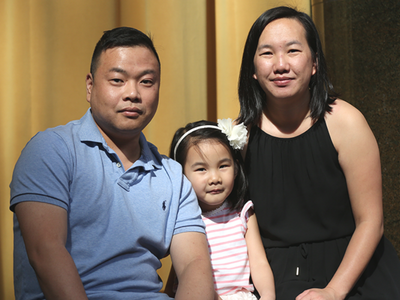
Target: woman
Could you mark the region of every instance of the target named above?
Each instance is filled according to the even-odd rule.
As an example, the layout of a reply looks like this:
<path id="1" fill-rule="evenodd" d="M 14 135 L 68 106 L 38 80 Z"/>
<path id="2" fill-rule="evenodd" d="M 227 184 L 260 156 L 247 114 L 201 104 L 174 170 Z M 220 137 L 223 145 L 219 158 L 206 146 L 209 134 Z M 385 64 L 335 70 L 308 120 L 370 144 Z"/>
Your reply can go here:
<path id="1" fill-rule="evenodd" d="M 249 177 L 250 198 L 254 203 L 263 242 L 275 279 L 277 300 L 338 299 L 400 299 L 400 262 L 391 244 L 383 235 L 383 221 L 381 175 L 379 152 L 375 138 L 362 114 L 351 105 L 337 98 L 327 76 L 324 56 L 316 28 L 309 16 L 287 7 L 278 7 L 265 12 L 254 23 L 247 38 L 242 61 L 239 83 L 240 114 L 237 121 L 246 123 L 250 130 L 249 141 L 245 152 L 246 166 Z"/>

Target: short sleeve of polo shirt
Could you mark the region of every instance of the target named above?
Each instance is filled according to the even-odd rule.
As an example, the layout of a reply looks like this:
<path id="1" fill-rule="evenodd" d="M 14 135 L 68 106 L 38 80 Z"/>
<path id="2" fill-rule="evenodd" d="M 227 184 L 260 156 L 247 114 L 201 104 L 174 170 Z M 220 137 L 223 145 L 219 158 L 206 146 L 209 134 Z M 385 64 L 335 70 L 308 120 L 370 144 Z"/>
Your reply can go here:
<path id="1" fill-rule="evenodd" d="M 30 201 L 42 202 L 57 205 L 67 210 L 69 203 L 69 184 L 72 159 L 65 141 L 56 132 L 48 130 L 37 134 L 30 140 L 22 151 L 19 159 L 15 167 L 11 184 L 10 183 L 11 193 L 10 207 L 13 212 L 15 205 L 21 202 Z"/>
<path id="2" fill-rule="evenodd" d="M 185 232 L 193 231 L 198 232 L 205 233 L 205 226 L 202 220 L 201 215 L 201 210 L 198 204 L 198 200 L 189 180 L 182 174 L 182 191 L 179 209 L 175 226 L 174 234 Z"/>

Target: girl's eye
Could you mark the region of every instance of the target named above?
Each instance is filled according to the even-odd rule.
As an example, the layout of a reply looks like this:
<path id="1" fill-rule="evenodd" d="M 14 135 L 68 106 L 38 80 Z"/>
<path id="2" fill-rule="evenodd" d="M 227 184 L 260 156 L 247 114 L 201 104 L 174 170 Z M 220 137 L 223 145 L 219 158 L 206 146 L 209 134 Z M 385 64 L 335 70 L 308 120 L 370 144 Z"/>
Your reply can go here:
<path id="1" fill-rule="evenodd" d="M 289 53 L 293 53 L 300 52 L 300 50 L 296 49 L 291 49 L 290 48 Z"/>
<path id="2" fill-rule="evenodd" d="M 227 164 L 225 165 L 221 165 L 220 168 L 222 169 L 223 168 L 227 168 L 231 166 Z"/>
<path id="3" fill-rule="evenodd" d="M 205 168 L 198 168 L 194 170 L 196 171 L 194 172 L 204 172 L 205 170 Z"/>

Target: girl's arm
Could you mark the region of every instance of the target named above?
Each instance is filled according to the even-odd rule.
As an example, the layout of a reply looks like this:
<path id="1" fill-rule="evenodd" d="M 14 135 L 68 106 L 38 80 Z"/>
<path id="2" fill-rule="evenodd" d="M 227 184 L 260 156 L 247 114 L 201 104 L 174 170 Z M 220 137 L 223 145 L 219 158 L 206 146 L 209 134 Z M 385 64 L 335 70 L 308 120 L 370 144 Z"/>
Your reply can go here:
<path id="1" fill-rule="evenodd" d="M 245 237 L 247 245 L 249 257 L 250 271 L 253 282 L 256 288 L 260 295 L 260 300 L 275 300 L 275 290 L 273 274 L 268 261 L 266 255 L 261 239 L 258 226 L 256 216 L 251 208 L 249 211 L 249 218 L 247 223 L 248 229 Z"/>
<path id="2" fill-rule="evenodd" d="M 320 299 L 344 299 L 354 286 L 369 262 L 383 234 L 383 215 L 382 200 L 381 167 L 378 146 L 371 130 L 362 114 L 350 104 L 340 100 L 335 100 L 332 111 L 326 118 L 327 125 L 334 145 L 339 155 L 339 162 L 345 175 L 355 222 L 356 228 L 348 246 L 343 259 L 334 276 L 325 289 L 318 290 L 314 289 L 306 291 L 299 295 L 296 300 L 314 299 L 312 294 L 319 294 Z"/>

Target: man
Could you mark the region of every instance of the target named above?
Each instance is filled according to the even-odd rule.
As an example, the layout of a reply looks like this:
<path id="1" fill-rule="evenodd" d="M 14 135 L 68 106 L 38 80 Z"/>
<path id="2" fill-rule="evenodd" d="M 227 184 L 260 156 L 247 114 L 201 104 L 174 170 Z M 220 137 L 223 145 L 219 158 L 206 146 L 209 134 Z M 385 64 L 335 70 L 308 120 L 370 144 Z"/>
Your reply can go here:
<path id="1" fill-rule="evenodd" d="M 158 293 L 163 284 L 155 271 L 161 266 L 159 259 L 170 253 L 179 281 L 176 298 L 195 299 L 213 299 L 214 293 L 208 250 L 196 197 L 177 163 L 159 154 L 154 146 L 146 141 L 142 131 L 154 116 L 158 103 L 160 79 L 160 61 L 150 38 L 136 29 L 124 27 L 106 31 L 96 46 L 92 59 L 91 69 L 86 78 L 87 99 L 91 107 L 82 119 L 38 133 L 23 150 L 15 168 L 11 185 L 11 210 L 15 212 L 14 265 L 16 299 L 155 299 L 169 299 L 166 294 Z"/>

